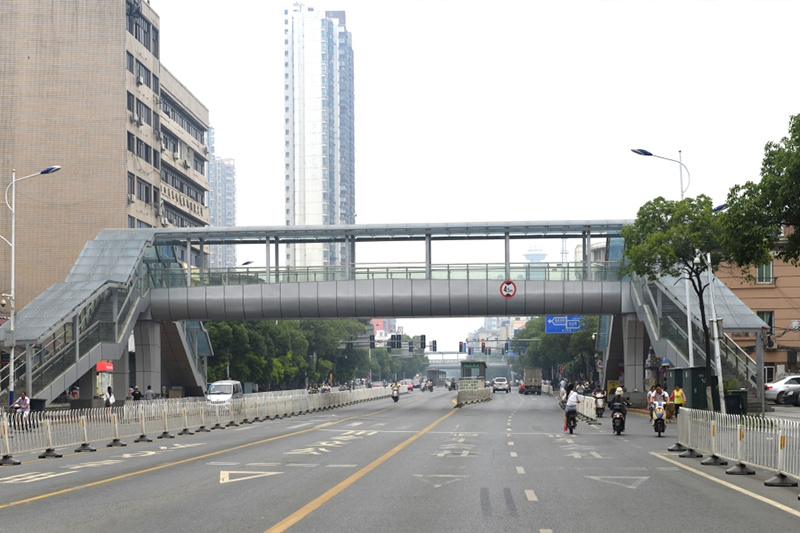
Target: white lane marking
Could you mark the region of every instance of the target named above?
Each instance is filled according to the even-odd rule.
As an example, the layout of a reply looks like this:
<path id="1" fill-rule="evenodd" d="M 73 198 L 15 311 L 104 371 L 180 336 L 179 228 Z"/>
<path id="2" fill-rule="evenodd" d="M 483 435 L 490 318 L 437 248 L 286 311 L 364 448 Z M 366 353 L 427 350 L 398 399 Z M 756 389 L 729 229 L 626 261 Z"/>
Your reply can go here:
<path id="1" fill-rule="evenodd" d="M 585 476 L 589 479 L 591 479 L 620 486 L 631 489 L 636 489 L 643 483 L 649 479 L 649 476 Z"/>
<path id="2" fill-rule="evenodd" d="M 514 446 L 514 442 L 513 441 L 509 441 L 508 444 L 510 446 Z"/>
<path id="3" fill-rule="evenodd" d="M 220 471 L 219 484 L 227 483 L 270 476 L 281 474 L 284 472 L 261 472 L 239 471 Z"/>
<path id="4" fill-rule="evenodd" d="M 420 479 L 425 483 L 433 485 L 434 488 L 438 488 L 444 485 L 456 482 L 468 477 L 464 475 L 425 475 L 415 474 L 414 476 Z"/>
<path id="5" fill-rule="evenodd" d="M 358 466 L 359 465 L 353 464 L 330 464 L 332 465 L 327 465 L 328 468 L 354 468 Z"/>
<path id="6" fill-rule="evenodd" d="M 520 474 L 525 474 L 525 472 L 524 467 L 518 466 L 516 468 L 517 473 Z"/>
<path id="7" fill-rule="evenodd" d="M 533 490 L 525 490 L 524 492 L 526 497 L 528 501 L 538 501 L 538 498 Z"/>
<path id="8" fill-rule="evenodd" d="M 253 463 L 246 463 L 246 466 L 262 466 L 271 467 L 278 466 L 281 464 L 279 463 L 261 463 L 255 462 Z"/>
<path id="9" fill-rule="evenodd" d="M 237 465 L 240 463 L 236 462 L 210 462 L 205 464 L 212 466 L 228 466 Z"/>
<path id="10" fill-rule="evenodd" d="M 517 452 L 510 452 L 510 457 L 515 458 L 517 457 Z"/>
<path id="11" fill-rule="evenodd" d="M 304 467 L 311 468 L 319 466 L 318 464 L 306 463 L 287 463 L 286 466 L 289 467 Z"/>
<path id="12" fill-rule="evenodd" d="M 689 466 L 654 452 L 648 452 L 652 455 L 701 476 L 724 486 L 779 509 L 790 514 L 800 517 L 800 511 L 794 509 L 779 503 L 773 501 L 744 489 L 725 481 L 720 480 L 706 473 L 700 471 Z"/>

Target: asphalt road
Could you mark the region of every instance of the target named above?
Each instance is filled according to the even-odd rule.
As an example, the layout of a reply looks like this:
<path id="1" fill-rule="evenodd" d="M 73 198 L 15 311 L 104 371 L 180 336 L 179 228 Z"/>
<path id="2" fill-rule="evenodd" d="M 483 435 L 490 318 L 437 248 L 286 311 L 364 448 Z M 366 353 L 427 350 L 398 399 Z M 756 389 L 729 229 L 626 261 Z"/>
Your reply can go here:
<path id="1" fill-rule="evenodd" d="M 395 404 L 387 399 L 312 414 L 172 438 L 117 447 L 97 446 L 97 452 L 60 451 L 62 459 L 37 459 L 35 455 L 15 457 L 22 465 L 0 467 L 0 530 L 32 532 L 79 531 L 93 533 L 146 531 L 325 532 L 342 529 L 351 532 L 465 530 L 577 531 L 603 529 L 620 532 L 678 528 L 684 531 L 794 530 L 800 515 L 799 488 L 764 487 L 772 472 L 758 472 L 752 476 L 726 476 L 726 467 L 702 466 L 697 459 L 682 459 L 666 449 L 676 441 L 675 425 L 669 424 L 666 436 L 658 438 L 643 415 L 631 413 L 624 435 L 614 436 L 607 417 L 592 425 L 581 421 L 574 436 L 562 431 L 564 414 L 553 397 L 496 393 L 492 401 L 453 409 L 455 394 L 439 389 L 431 393 L 412 392 Z"/>

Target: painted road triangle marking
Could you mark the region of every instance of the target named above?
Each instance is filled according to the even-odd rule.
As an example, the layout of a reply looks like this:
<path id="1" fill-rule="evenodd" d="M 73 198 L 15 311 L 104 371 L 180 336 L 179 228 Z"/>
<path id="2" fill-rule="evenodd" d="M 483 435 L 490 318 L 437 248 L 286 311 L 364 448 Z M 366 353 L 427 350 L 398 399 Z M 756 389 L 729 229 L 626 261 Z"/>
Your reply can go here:
<path id="1" fill-rule="evenodd" d="M 444 485 L 459 481 L 469 476 L 453 475 L 423 475 L 415 474 L 415 477 L 419 478 L 423 481 L 434 486 L 434 488 L 438 488 Z"/>
<path id="2" fill-rule="evenodd" d="M 642 477 L 628 476 L 587 476 L 588 478 L 632 489 L 636 489 L 643 483 L 649 479 L 649 476 Z"/>
<path id="3" fill-rule="evenodd" d="M 282 474 L 284 472 L 263 472 L 241 471 L 220 471 L 220 476 L 219 480 L 221 484 L 245 480 Z"/>

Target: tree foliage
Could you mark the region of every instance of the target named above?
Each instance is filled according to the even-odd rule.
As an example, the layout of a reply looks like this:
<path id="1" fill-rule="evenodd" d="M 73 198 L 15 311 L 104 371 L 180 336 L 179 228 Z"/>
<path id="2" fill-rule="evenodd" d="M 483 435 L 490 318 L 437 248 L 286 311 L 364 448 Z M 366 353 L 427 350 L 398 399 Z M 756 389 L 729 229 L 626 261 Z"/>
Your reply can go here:
<path id="1" fill-rule="evenodd" d="M 366 338 L 366 323 L 358 320 L 289 320 L 285 321 L 237 322 L 205 322 L 215 354 L 208 361 L 208 381 L 230 378 L 257 383 L 264 389 L 304 388 L 307 379 L 309 384 L 328 382 L 336 383 L 369 376 L 379 379 L 410 377 L 426 370 L 427 359 L 414 338 L 414 353 L 397 353 L 390 354 L 386 348 L 371 349 L 355 342 L 351 348 L 346 346 L 351 339 Z"/>
<path id="2" fill-rule="evenodd" d="M 707 375 L 711 375 L 710 371 L 711 347 L 703 295 L 708 284 L 702 280 L 707 269 L 706 254 L 710 254 L 712 272 L 718 268 L 720 262 L 729 258 L 722 245 L 723 223 L 722 218 L 713 208 L 710 198 L 702 194 L 695 199 L 689 198 L 679 201 L 668 201 L 661 197 L 646 203 L 638 211 L 634 224 L 624 227 L 621 233 L 625 240 L 625 256 L 629 262 L 624 271 L 629 274 L 633 272 L 654 281 L 662 276 L 671 276 L 684 279 L 688 278 L 698 299 L 705 340 L 706 366 Z M 710 380 L 707 384 L 709 395 L 711 385 Z"/>
<path id="3" fill-rule="evenodd" d="M 535 317 L 528 321 L 525 327 L 516 333 L 515 338 L 511 342 L 511 350 L 519 354 L 516 360 L 512 359 L 512 370 L 517 373 L 522 374 L 525 366 L 542 366 L 544 379 L 556 379 L 555 370 L 559 365 L 564 367 L 564 371 L 575 379 L 582 377 L 589 380 L 594 369 L 594 340 L 591 335 L 597 331 L 597 316 L 584 317 L 581 329 L 571 334 L 545 334 L 545 325 L 546 317 Z"/>
<path id="4" fill-rule="evenodd" d="M 772 251 L 779 259 L 797 265 L 800 258 L 800 233 L 793 231 L 787 235 L 784 242 L 782 227 L 800 227 L 800 142 L 800 114 L 790 118 L 789 134 L 778 143 L 770 142 L 766 144 L 761 170 L 761 180 L 757 183 L 750 181 L 732 188 L 728 195 L 724 217 L 725 229 L 724 244 L 734 262 L 743 267 L 757 266 L 770 260 Z"/>

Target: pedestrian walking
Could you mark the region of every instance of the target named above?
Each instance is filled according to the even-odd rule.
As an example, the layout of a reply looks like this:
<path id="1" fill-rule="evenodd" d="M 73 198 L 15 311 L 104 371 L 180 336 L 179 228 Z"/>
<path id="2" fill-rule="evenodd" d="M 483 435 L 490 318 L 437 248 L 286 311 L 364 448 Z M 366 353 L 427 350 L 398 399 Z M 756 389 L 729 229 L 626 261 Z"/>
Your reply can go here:
<path id="1" fill-rule="evenodd" d="M 685 404 L 686 400 L 684 391 L 681 389 L 680 385 L 676 384 L 670 396 L 670 398 L 674 405 L 674 415 L 677 423 L 677 419 L 680 408 Z"/>
<path id="2" fill-rule="evenodd" d="M 150 401 L 154 399 L 155 398 L 155 394 L 152 390 L 151 386 L 147 384 L 147 388 L 144 394 L 144 396 L 145 400 Z"/>

